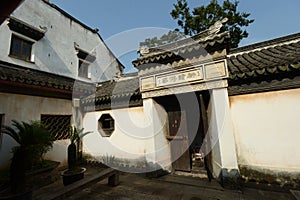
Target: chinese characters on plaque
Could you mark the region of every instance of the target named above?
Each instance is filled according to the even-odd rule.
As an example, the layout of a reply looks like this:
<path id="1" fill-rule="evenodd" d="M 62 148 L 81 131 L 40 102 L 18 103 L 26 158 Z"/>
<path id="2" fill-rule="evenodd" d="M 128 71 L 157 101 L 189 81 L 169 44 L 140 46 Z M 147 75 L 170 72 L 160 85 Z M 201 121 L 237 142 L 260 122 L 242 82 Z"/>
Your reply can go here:
<path id="1" fill-rule="evenodd" d="M 200 68 L 195 69 L 188 71 L 180 72 L 176 72 L 172 74 L 157 76 L 156 79 L 156 86 L 158 87 L 177 84 L 183 83 L 190 82 L 198 80 L 203 80 L 203 76 L 202 67 Z"/>
<path id="2" fill-rule="evenodd" d="M 159 89 L 169 86 L 180 86 L 190 84 L 203 83 L 201 82 L 220 80 L 228 77 L 228 73 L 226 67 L 226 61 L 225 60 L 204 64 L 192 67 L 193 68 L 180 69 L 177 71 L 173 70 L 168 72 L 160 73 L 146 77 L 142 77 L 140 83 L 141 91 L 145 91 Z"/>

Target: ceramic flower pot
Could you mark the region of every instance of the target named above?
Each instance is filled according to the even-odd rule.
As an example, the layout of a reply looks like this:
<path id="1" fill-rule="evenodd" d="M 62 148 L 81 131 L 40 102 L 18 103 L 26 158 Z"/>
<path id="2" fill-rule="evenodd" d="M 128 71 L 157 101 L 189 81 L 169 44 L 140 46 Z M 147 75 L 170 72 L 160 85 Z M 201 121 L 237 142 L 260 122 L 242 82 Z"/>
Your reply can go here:
<path id="1" fill-rule="evenodd" d="M 80 167 L 76 168 L 75 168 L 71 170 L 68 169 L 68 170 L 63 171 L 61 175 L 63 176 L 63 183 L 65 186 L 71 184 L 84 178 L 84 173 L 86 170 L 86 168 Z"/>

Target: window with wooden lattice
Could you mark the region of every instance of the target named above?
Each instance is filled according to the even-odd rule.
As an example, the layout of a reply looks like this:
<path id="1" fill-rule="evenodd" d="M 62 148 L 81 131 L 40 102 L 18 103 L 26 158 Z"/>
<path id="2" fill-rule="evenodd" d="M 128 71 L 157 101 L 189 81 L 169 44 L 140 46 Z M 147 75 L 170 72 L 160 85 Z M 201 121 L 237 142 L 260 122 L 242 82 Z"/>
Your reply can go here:
<path id="1" fill-rule="evenodd" d="M 11 41 L 10 56 L 12 56 L 12 57 L 27 61 L 31 61 L 32 48 L 33 42 L 27 40 L 22 38 L 15 35 L 12 35 Z"/>
<path id="2" fill-rule="evenodd" d="M 51 135 L 53 136 L 54 140 L 60 140 L 69 139 L 69 129 L 71 125 L 71 115 L 41 115 L 41 122 L 45 125 L 46 125 Z"/>

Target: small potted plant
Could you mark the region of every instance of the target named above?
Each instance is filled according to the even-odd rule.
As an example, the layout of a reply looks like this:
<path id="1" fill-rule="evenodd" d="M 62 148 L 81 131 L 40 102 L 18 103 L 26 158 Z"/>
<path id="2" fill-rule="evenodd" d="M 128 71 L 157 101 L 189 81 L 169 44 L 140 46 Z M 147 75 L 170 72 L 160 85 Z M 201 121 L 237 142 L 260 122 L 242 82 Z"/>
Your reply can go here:
<path id="1" fill-rule="evenodd" d="M 45 126 L 38 121 L 33 121 L 29 123 L 23 122 L 19 122 L 13 119 L 12 124 L 14 128 L 7 126 L 3 126 L 2 132 L 12 137 L 19 145 L 13 148 L 13 156 L 10 167 L 10 190 L 5 194 L 1 194 L 0 199 L 31 199 L 32 193 L 30 189 L 26 184 L 26 172 L 31 169 L 34 164 L 42 160 L 43 154 L 52 148 L 53 142 L 52 138 Z"/>
<path id="2" fill-rule="evenodd" d="M 78 167 L 78 151 L 77 147 L 80 142 L 81 142 L 81 138 L 90 133 L 91 132 L 83 132 L 83 128 L 79 130 L 75 127 L 70 127 L 70 133 L 69 131 L 70 137 L 70 142 L 71 142 L 68 146 L 67 152 L 68 160 L 68 169 L 62 172 L 63 179 L 63 183 L 64 185 L 68 185 L 81 179 L 84 177 L 84 172 L 87 170 L 83 167 Z"/>

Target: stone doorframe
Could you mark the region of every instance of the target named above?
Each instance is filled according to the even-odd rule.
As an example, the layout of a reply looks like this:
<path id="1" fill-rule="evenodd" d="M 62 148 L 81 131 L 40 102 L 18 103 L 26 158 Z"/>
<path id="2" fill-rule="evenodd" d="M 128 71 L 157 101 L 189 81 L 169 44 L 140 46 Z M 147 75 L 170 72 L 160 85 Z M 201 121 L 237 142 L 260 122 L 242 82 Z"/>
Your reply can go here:
<path id="1" fill-rule="evenodd" d="M 173 69 L 149 74 L 139 70 L 140 80 L 140 90 L 143 98 L 145 114 L 149 114 L 152 118 L 153 123 L 158 119 L 154 119 L 158 115 L 153 115 L 154 109 L 158 106 L 152 98 L 175 94 L 202 91 L 206 90 L 210 92 L 210 101 L 207 108 L 208 126 L 208 140 L 207 140 L 212 157 L 211 163 L 213 176 L 219 180 L 224 187 L 239 187 L 239 173 L 233 128 L 230 111 L 229 99 L 227 90 L 228 84 L 227 82 L 228 74 L 226 59 L 221 59 L 212 62 L 197 64 L 179 68 L 176 70 Z M 154 155 L 152 159 L 155 163 L 155 158 L 159 158 Z M 161 142 L 154 139 L 154 143 L 159 143 Z M 154 144 L 155 149 L 156 144 Z"/>

